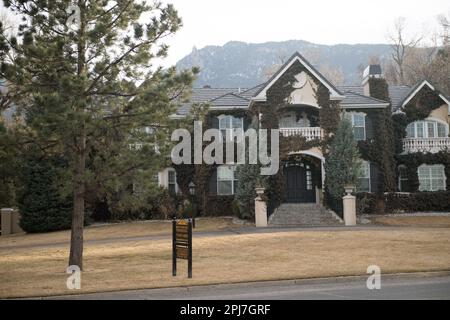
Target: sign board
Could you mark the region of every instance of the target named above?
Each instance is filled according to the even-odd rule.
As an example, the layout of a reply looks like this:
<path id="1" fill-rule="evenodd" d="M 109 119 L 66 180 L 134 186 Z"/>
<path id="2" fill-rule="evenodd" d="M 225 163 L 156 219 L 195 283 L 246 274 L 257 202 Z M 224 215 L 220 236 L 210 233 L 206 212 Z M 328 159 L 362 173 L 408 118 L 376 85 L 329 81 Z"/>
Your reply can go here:
<path id="1" fill-rule="evenodd" d="M 173 272 L 173 276 L 176 276 L 177 272 L 177 259 L 181 259 L 188 260 L 188 277 L 192 279 L 192 220 L 182 220 L 176 221 L 174 218 L 173 223 Z"/>

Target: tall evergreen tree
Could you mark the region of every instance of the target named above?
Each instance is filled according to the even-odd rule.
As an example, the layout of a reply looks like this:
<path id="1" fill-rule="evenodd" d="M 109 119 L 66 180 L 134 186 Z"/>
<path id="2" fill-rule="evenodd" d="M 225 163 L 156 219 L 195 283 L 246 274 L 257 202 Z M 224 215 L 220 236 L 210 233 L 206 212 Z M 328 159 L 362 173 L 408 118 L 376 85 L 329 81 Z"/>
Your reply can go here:
<path id="1" fill-rule="evenodd" d="M 171 124 L 168 116 L 173 113 L 177 103 L 191 85 L 197 70 L 178 72 L 173 68 L 163 70 L 154 66 L 154 61 L 166 57 L 168 48 L 162 41 L 181 27 L 181 20 L 172 5 L 163 5 L 158 1 L 117 0 L 113 1 L 66 0 L 46 1 L 4 0 L 5 6 L 23 18 L 17 37 L 10 37 L 0 25 L 0 78 L 7 79 L 14 101 L 26 118 L 24 141 L 36 144 L 42 149 L 66 155 L 69 160 L 70 187 L 73 191 L 73 207 L 71 240 L 69 264 L 82 267 L 84 210 L 90 183 L 94 180 L 102 182 L 138 169 L 144 162 L 135 162 L 136 152 L 128 152 L 127 142 L 130 137 L 145 145 L 167 140 Z M 148 148 L 147 161 L 154 164 L 166 156 L 167 146 L 161 144 L 159 158 L 152 148 Z M 150 126 L 158 130 L 137 134 L 140 128 Z M 88 160 L 94 168 L 102 168 L 101 178 L 88 165 Z M 122 141 L 122 146 L 114 145 L 112 141 Z"/>
<path id="2" fill-rule="evenodd" d="M 326 163 L 325 164 L 326 179 L 325 183 L 328 193 L 336 200 L 340 200 L 344 193 L 344 185 L 349 184 L 356 185 L 360 167 L 360 156 L 356 142 L 354 138 L 352 126 L 351 122 L 344 116 L 339 125 L 337 132 L 331 144 Z"/>

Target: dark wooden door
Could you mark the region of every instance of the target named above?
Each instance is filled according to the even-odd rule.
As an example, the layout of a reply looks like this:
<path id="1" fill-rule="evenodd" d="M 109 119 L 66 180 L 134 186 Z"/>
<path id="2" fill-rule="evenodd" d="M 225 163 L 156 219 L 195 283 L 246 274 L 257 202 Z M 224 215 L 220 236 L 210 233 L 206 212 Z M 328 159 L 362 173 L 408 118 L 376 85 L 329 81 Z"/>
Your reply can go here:
<path id="1" fill-rule="evenodd" d="M 312 178 L 312 172 L 310 166 L 300 165 L 293 165 L 285 167 L 284 171 L 285 181 L 285 201 L 289 203 L 313 203 L 316 201 L 315 196 L 315 187 Z"/>

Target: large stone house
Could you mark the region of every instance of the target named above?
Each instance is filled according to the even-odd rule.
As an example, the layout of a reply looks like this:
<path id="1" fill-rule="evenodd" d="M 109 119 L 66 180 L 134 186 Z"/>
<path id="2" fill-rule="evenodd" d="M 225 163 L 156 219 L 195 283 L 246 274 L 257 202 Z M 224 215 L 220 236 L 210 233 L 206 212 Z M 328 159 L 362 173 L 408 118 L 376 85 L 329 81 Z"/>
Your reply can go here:
<path id="1" fill-rule="evenodd" d="M 286 203 L 308 203 L 323 205 L 325 200 L 325 182 L 326 142 L 336 128 L 335 117 L 344 114 L 352 121 L 355 137 L 361 150 L 363 165 L 357 188 L 358 193 L 370 194 L 391 193 L 390 200 L 396 195 L 417 194 L 428 191 L 430 196 L 449 189 L 450 162 L 449 157 L 450 140 L 449 133 L 450 111 L 450 100 L 426 79 L 414 86 L 386 86 L 380 65 L 371 65 L 365 69 L 361 85 L 353 86 L 335 86 L 315 68 L 299 53 L 295 53 L 268 81 L 250 89 L 234 88 L 216 88 L 206 87 L 194 89 L 190 103 L 182 105 L 173 118 L 182 118 L 189 114 L 193 103 L 209 103 L 210 126 L 222 130 L 237 128 L 246 129 L 256 118 L 261 128 L 279 128 L 281 140 L 290 141 L 289 152 L 281 155 L 280 186 L 283 192 L 274 203 L 271 211 Z M 207 179 L 199 183 L 206 184 L 199 187 L 194 173 L 190 183 L 203 193 L 200 198 L 206 214 L 230 214 L 230 205 L 238 183 L 233 164 L 209 167 Z M 177 183 L 177 171 L 175 167 L 163 170 L 159 175 L 159 184 L 176 192 L 184 189 Z M 422 210 L 437 210 L 431 206 Z M 386 125 L 391 120 L 392 126 Z"/>

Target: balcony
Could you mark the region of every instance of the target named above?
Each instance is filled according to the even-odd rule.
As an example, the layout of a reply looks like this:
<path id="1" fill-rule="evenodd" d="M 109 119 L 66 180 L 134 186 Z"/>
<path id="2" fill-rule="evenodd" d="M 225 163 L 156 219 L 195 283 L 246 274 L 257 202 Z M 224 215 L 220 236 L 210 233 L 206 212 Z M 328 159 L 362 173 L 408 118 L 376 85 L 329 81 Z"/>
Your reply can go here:
<path id="1" fill-rule="evenodd" d="M 436 153 L 440 151 L 446 150 L 450 151 L 450 137 L 441 137 L 439 138 L 409 138 L 403 139 L 403 152 L 406 153 L 427 152 L 432 153 Z"/>
<path id="2" fill-rule="evenodd" d="M 307 141 L 316 140 L 321 140 L 323 137 L 323 130 L 319 127 L 298 127 L 296 128 L 279 128 L 280 132 L 283 137 L 297 136 L 301 136 L 305 137 Z"/>

